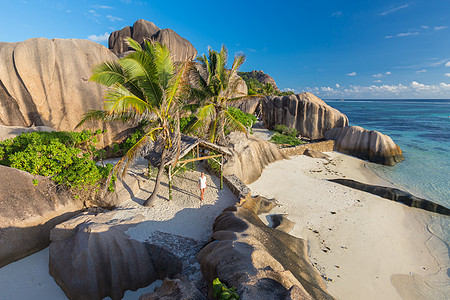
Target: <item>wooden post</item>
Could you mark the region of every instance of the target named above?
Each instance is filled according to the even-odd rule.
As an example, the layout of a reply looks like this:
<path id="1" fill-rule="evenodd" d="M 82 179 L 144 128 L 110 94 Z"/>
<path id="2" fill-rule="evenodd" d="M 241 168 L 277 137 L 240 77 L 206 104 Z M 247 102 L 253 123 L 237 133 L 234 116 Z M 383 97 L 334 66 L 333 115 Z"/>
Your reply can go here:
<path id="1" fill-rule="evenodd" d="M 171 173 L 172 169 L 172 165 L 169 165 L 168 173 L 169 181 L 169 199 L 171 202 L 172 198 L 172 175 Z"/>
<path id="2" fill-rule="evenodd" d="M 223 188 L 223 154 L 221 157 L 220 172 L 220 190 L 224 189 Z"/>

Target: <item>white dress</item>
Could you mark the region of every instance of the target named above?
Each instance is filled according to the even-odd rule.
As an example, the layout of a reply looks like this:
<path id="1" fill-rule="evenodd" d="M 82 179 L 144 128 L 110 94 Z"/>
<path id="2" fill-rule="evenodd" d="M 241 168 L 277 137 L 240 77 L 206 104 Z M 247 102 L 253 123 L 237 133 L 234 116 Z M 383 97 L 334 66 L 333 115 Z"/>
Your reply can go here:
<path id="1" fill-rule="evenodd" d="M 199 182 L 201 190 L 202 189 L 206 188 L 206 177 L 199 177 Z"/>

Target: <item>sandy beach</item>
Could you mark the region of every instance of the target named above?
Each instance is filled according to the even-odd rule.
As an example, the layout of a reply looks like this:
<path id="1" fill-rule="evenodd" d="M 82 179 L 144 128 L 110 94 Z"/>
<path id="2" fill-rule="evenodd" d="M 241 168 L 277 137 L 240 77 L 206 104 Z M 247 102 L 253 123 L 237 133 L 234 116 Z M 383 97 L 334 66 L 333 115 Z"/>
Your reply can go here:
<path id="1" fill-rule="evenodd" d="M 293 157 L 289 160 L 278 161 L 266 167 L 259 179 L 249 186 L 254 194 L 260 194 L 270 198 L 275 197 L 281 204 L 270 213 L 288 214 L 289 219 L 296 222 L 291 234 L 308 240 L 310 260 L 325 279 L 330 293 L 338 299 L 446 299 L 450 285 L 446 272 L 449 265 L 447 245 L 429 232 L 426 223 L 429 213 L 415 209 L 363 192 L 355 190 L 329 182 L 323 179 L 343 177 L 367 183 L 392 186 L 364 167 L 364 161 L 338 153 L 327 153 L 333 160 L 315 159 L 305 156 Z"/>
<path id="2" fill-rule="evenodd" d="M 378 177 L 364 166 L 364 161 L 334 152 L 330 153 L 331 161 L 301 156 L 276 162 L 267 166 L 258 180 L 250 185 L 253 195 L 259 194 L 270 198 L 275 197 L 281 205 L 270 212 L 288 214 L 288 218 L 296 223 L 291 234 L 308 240 L 310 260 L 325 279 L 330 293 L 338 299 L 444 299 L 450 290 L 446 270 L 449 266 L 447 245 L 436 238 L 427 230 L 426 221 L 429 213 L 326 181 L 331 178 L 349 178 L 372 184 L 393 185 Z M 144 241 L 156 230 L 188 237 L 200 241 L 206 241 L 210 236 L 214 219 L 224 208 L 234 204 L 236 200 L 228 188 L 219 189 L 219 178 L 207 174 L 208 188 L 203 202 L 199 201 L 197 181 L 200 171 L 190 171 L 174 178 L 173 201 L 168 201 L 167 182 L 163 182 L 162 193 L 154 207 L 146 208 L 141 205 L 150 194 L 154 181 L 140 179 L 140 188 L 137 194 L 122 193 L 122 197 L 129 197 L 119 206 L 114 223 L 141 215 L 145 217 L 139 225 L 128 230 L 127 234 L 137 240 Z M 40 252 L 0 269 L 1 299 L 60 299 L 65 295 L 48 273 L 48 248 Z M 140 295 L 153 289 L 157 282 L 146 288 L 126 293 L 124 299 L 137 299 Z M 143 164 L 136 164 L 134 171 L 138 174 L 144 172 Z M 267 222 L 266 216 L 262 215 L 263 221 Z"/>

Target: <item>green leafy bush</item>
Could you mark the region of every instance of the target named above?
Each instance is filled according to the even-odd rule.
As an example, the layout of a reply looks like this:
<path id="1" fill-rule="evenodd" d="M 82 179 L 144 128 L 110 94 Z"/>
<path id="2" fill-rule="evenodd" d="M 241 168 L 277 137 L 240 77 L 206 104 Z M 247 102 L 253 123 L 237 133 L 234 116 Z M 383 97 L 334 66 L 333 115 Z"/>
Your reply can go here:
<path id="1" fill-rule="evenodd" d="M 297 137 L 298 133 L 298 131 L 294 128 L 290 128 L 284 125 L 275 125 L 273 130 L 281 134 L 290 136 L 295 137 Z"/>
<path id="2" fill-rule="evenodd" d="M 242 112 L 239 108 L 233 107 L 228 107 L 228 112 L 238 121 L 245 127 L 249 129 L 257 122 L 257 119 L 253 114 L 247 113 Z"/>
<path id="3" fill-rule="evenodd" d="M 258 81 L 256 78 L 251 76 L 251 72 L 238 72 L 238 74 L 246 83 L 248 91 L 248 95 L 255 95 L 259 94 L 264 95 L 275 95 L 279 96 L 292 95 L 295 93 L 291 91 L 281 92 L 277 91 L 272 84 L 268 83 L 264 84 Z"/>
<path id="4" fill-rule="evenodd" d="M 276 144 L 287 145 L 295 146 L 304 143 L 296 137 L 294 136 L 280 134 L 278 132 L 271 136 L 270 142 L 272 142 Z"/>
<path id="5" fill-rule="evenodd" d="M 104 167 L 96 165 L 94 158 L 99 157 L 101 153 L 94 147 L 98 142 L 97 136 L 101 133 L 101 130 L 93 132 L 86 130 L 81 132 L 38 132 L 26 133 L 6 141 L 0 142 L 0 164 L 22 170 L 30 173 L 34 175 L 39 175 L 49 177 L 55 182 L 77 190 L 87 189 L 89 187 L 98 188 L 101 183 L 105 181 L 113 167 L 110 163 Z M 114 177 L 109 188 L 111 189 L 115 179 Z"/>
<path id="6" fill-rule="evenodd" d="M 219 279 L 217 278 L 213 280 L 213 291 L 214 297 L 215 297 L 220 300 L 234 300 L 239 299 L 239 295 L 236 292 L 236 287 L 234 287 L 228 288 L 225 284 L 221 283 Z"/>

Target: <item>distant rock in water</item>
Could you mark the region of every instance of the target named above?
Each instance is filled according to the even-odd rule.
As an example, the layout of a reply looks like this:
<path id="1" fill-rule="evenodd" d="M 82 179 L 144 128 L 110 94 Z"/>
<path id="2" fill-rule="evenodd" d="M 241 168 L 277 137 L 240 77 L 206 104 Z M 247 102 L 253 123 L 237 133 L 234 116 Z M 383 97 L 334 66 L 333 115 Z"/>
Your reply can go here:
<path id="1" fill-rule="evenodd" d="M 326 139 L 335 141 L 335 150 L 347 154 L 366 160 L 377 163 L 387 165 L 393 165 L 397 162 L 403 161 L 404 159 L 401 149 L 390 137 L 377 131 L 370 131 L 358 126 L 350 126 L 343 128 L 336 128 L 326 132 L 325 137 Z"/>
<path id="2" fill-rule="evenodd" d="M 118 59 L 113 53 L 103 46 L 88 40 L 32 38 L 22 42 L 14 43 L 0 43 L 0 125 L 29 127 L 33 125 L 50 127 L 56 130 L 73 130 L 81 119 L 82 115 L 90 110 L 102 108 L 102 101 L 105 88 L 98 83 L 90 82 L 91 72 L 93 66 L 105 61 Z M 83 128 L 94 129 L 107 129 L 106 140 L 112 140 L 122 127 L 117 124 L 105 125 L 100 122 L 87 123 Z"/>
<path id="3" fill-rule="evenodd" d="M 288 222 L 281 217 L 274 227 L 267 227 L 258 216 L 259 213 L 268 213 L 275 205 L 267 204 L 273 201 L 260 196 L 256 197 L 248 196 L 241 206 L 235 206 L 227 208 L 217 217 L 213 226 L 213 233 L 208 244 L 197 254 L 197 258 L 201 265 L 201 269 L 204 277 L 209 284 L 217 277 L 229 287 L 233 286 L 237 288 L 237 292 L 242 300 L 260 299 L 332 299 L 320 274 L 311 264 L 308 257 L 306 240 L 295 237 L 285 232 L 294 224 Z M 212 288 L 210 284 L 209 296 L 212 296 Z"/>
<path id="4" fill-rule="evenodd" d="M 449 216 L 450 214 L 450 209 L 438 204 L 428 200 L 421 198 L 419 198 L 409 193 L 399 189 L 381 186 L 371 185 L 363 183 L 348 179 L 329 179 L 329 181 L 337 183 L 356 189 L 377 195 L 384 198 L 398 202 L 403 203 L 411 207 L 419 208 L 425 210 Z"/>
<path id="5" fill-rule="evenodd" d="M 194 60 L 197 55 L 197 51 L 190 42 L 179 35 L 174 31 L 170 29 L 161 29 L 151 22 L 141 19 L 136 21 L 132 27 L 128 26 L 120 30 L 112 32 L 109 38 L 108 45 L 109 43 L 109 49 L 114 53 L 119 56 L 131 50 L 127 43 L 127 38 L 130 37 L 137 41 L 138 43 L 143 44 L 144 40 L 148 40 L 155 41 L 168 46 L 171 51 L 175 61 Z"/>
<path id="6" fill-rule="evenodd" d="M 262 115 L 265 126 L 271 129 L 276 125 L 285 125 L 291 128 L 295 128 L 303 137 L 307 137 L 313 139 L 321 139 L 325 137 L 325 132 L 336 127 L 343 127 L 348 126 L 348 119 L 346 115 L 331 107 L 322 100 L 310 93 L 301 93 L 301 94 L 285 96 L 268 96 L 262 102 Z"/>
<path id="7" fill-rule="evenodd" d="M 63 189 L 59 188 L 48 178 L 41 176 L 35 176 L 20 170 L 0 165 L 0 267 L 32 254 L 41 250 L 48 246 L 50 242 L 50 230 L 56 225 L 68 219 L 81 211 L 83 207 L 82 201 L 71 198 L 69 194 Z"/>
<path id="8" fill-rule="evenodd" d="M 246 133 L 238 132 L 233 132 L 228 135 L 225 146 L 229 147 L 233 155 L 233 156 L 228 159 L 224 165 L 223 172 L 224 175 L 235 175 L 246 184 L 256 181 L 260 176 L 265 166 L 275 161 L 287 158 L 275 145 L 266 141 L 257 138 L 249 134 L 247 138 Z"/>

